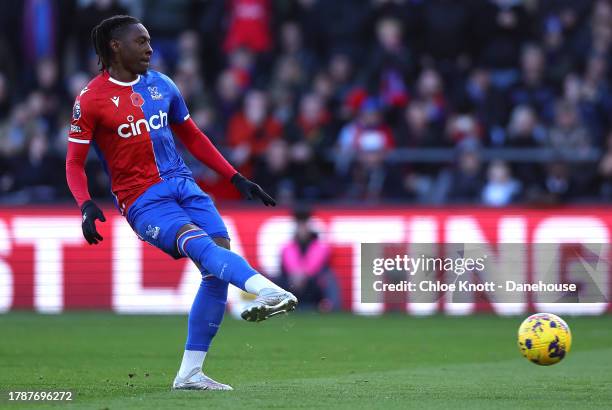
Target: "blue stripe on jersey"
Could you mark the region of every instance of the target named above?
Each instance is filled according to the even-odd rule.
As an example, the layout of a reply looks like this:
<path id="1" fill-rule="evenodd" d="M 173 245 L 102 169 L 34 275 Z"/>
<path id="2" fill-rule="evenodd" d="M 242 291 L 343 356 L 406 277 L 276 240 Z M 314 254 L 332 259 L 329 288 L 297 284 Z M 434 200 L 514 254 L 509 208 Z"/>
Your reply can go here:
<path id="1" fill-rule="evenodd" d="M 172 103 L 177 91 L 174 86 L 157 72 L 149 71 L 146 75 L 142 76 L 140 81 L 132 87 L 134 91 L 139 93 L 143 98 L 145 102 L 142 107 L 144 117 L 149 121 L 150 127 L 149 135 L 152 140 L 156 163 L 161 177 L 166 178 L 177 176 L 192 178 L 192 174 L 177 151 L 172 133 L 170 128 L 170 124 L 177 114 Z"/>

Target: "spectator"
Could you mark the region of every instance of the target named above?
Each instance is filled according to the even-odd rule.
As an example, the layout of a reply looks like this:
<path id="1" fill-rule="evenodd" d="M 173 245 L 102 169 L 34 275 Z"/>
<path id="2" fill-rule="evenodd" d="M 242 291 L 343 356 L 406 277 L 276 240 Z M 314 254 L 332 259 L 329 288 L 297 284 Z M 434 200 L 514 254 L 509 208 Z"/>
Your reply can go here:
<path id="1" fill-rule="evenodd" d="M 524 2 L 509 0 L 486 0 L 480 2 L 479 6 L 475 8 L 476 12 L 474 29 L 480 45 L 479 50 L 479 61 L 481 65 L 492 70 L 492 81 L 499 88 L 507 89 L 517 81 L 518 77 L 515 62 L 519 60 L 520 49 L 522 44 L 530 37 L 530 22 Z"/>
<path id="2" fill-rule="evenodd" d="M 469 112 L 461 113 L 452 114 L 448 120 L 446 132 L 447 138 L 453 145 L 463 145 L 467 144 L 469 145 L 480 144 L 482 137 L 482 128 L 473 113 Z"/>
<path id="3" fill-rule="evenodd" d="M 521 186 L 519 182 L 512 178 L 511 171 L 507 164 L 501 160 L 497 160 L 492 162 L 489 166 L 487 174 L 487 182 L 484 187 L 482 193 L 482 200 L 485 205 L 497 207 L 506 206 L 514 202 L 520 194 Z"/>
<path id="4" fill-rule="evenodd" d="M 298 95 L 302 93 L 306 85 L 306 79 L 304 71 L 297 58 L 290 56 L 283 56 L 278 59 L 274 72 L 272 82 L 272 87 L 277 88 L 286 89 L 294 95 Z"/>
<path id="5" fill-rule="evenodd" d="M 358 117 L 352 122 L 343 127 L 338 138 L 338 146 L 339 152 L 336 165 L 337 171 L 341 174 L 345 174 L 353 159 L 362 151 L 368 151 L 374 149 L 383 155 L 395 145 L 390 127 L 385 123 L 382 115 L 380 102 L 375 98 L 371 97 L 363 102 Z"/>
<path id="6" fill-rule="evenodd" d="M 23 103 L 15 106 L 8 120 L 0 133 L 0 150 L 8 157 L 18 154 L 26 149 L 27 136 L 31 133 L 32 128 L 36 126 L 37 121 L 33 116 L 29 104 Z"/>
<path id="7" fill-rule="evenodd" d="M 571 70 L 573 63 L 573 57 L 569 46 L 574 43 L 580 32 L 580 27 L 584 26 L 592 1 L 588 0 L 578 2 L 570 0 L 543 0 L 537 12 L 539 19 L 539 29 L 542 33 L 542 44 L 546 57 L 546 62 L 551 80 L 556 84 L 561 83 L 563 79 Z"/>
<path id="8" fill-rule="evenodd" d="M 589 151 L 591 147 L 591 139 L 586 129 L 582 124 L 575 106 L 565 101 L 561 101 L 557 104 L 555 118 L 555 123 L 549 134 L 549 146 L 562 153 L 565 153 L 574 157 L 579 156 L 585 156 Z"/>
<path id="9" fill-rule="evenodd" d="M 271 142 L 263 157 L 257 163 L 255 170 L 255 179 L 259 181 L 264 190 L 274 196 L 280 204 L 288 204 L 293 202 L 296 196 L 296 189 L 294 181 L 294 175 L 291 170 L 289 145 L 283 139 L 278 139 Z"/>
<path id="10" fill-rule="evenodd" d="M 277 2 L 276 5 L 281 4 L 289 9 L 287 16 L 288 21 L 296 21 L 301 28 L 305 48 L 312 51 L 313 55 L 316 60 L 321 60 L 326 57 L 327 49 L 329 44 L 326 40 L 326 34 L 324 30 L 323 23 L 321 16 L 322 12 L 322 6 L 318 0 L 299 0 L 294 2 Z"/>
<path id="11" fill-rule="evenodd" d="M 186 30 L 181 33 L 178 38 L 178 49 L 179 59 L 198 59 L 199 55 L 200 43 L 198 33 L 194 31 L 190 30 Z"/>
<path id="12" fill-rule="evenodd" d="M 545 26 L 557 26 L 556 30 L 563 36 L 561 40 L 567 42 L 578 30 L 588 17 L 589 12 L 592 6 L 593 0 L 586 0 L 578 2 L 571 0 L 541 0 L 536 11 L 539 15 L 539 19 Z"/>
<path id="13" fill-rule="evenodd" d="M 292 92 L 289 88 L 280 86 L 275 88 L 271 88 L 269 93 L 270 97 L 271 115 L 283 128 L 293 121 L 295 115 L 296 102 L 295 99 L 299 93 Z"/>
<path id="14" fill-rule="evenodd" d="M 317 95 L 322 98 L 327 108 L 332 108 L 332 100 L 334 92 L 334 85 L 330 76 L 325 70 L 321 70 L 313 77 L 312 82 L 312 91 Z"/>
<path id="15" fill-rule="evenodd" d="M 50 132 L 55 132 L 57 129 L 57 119 L 61 105 L 60 102 L 65 95 L 64 91 L 60 85 L 58 78 L 58 69 L 57 62 L 52 59 L 41 59 L 36 66 L 36 89 L 29 95 L 32 102 L 36 99 L 36 105 L 40 107 L 36 109 L 36 114 L 44 121 Z"/>
<path id="16" fill-rule="evenodd" d="M 531 44 L 524 47 L 521 54 L 521 72 L 520 81 L 511 93 L 511 101 L 512 105 L 529 105 L 537 111 L 539 117 L 549 124 L 552 122 L 554 114 L 554 104 L 555 96 L 552 88 L 546 82 L 545 62 L 543 53 L 540 47 Z"/>
<path id="17" fill-rule="evenodd" d="M 266 150 L 271 142 L 281 137 L 282 133 L 281 125 L 269 115 L 267 97 L 265 93 L 257 90 L 252 90 L 245 96 L 244 109 L 232 117 L 229 123 L 227 137 L 228 143 L 231 149 L 230 159 L 241 173 L 248 177 L 252 175 L 254 163 L 264 155 Z"/>
<path id="18" fill-rule="evenodd" d="M 240 103 L 243 93 L 243 89 L 241 85 L 240 77 L 237 72 L 230 69 L 225 69 L 219 76 L 216 86 L 216 105 L 218 108 L 220 117 L 220 121 L 224 130 L 230 119 L 240 108 Z"/>
<path id="19" fill-rule="evenodd" d="M 291 170 L 295 186 L 296 198 L 312 200 L 329 197 L 332 191 L 331 182 L 333 174 L 331 167 L 331 159 L 328 158 L 330 149 L 333 145 L 332 132 L 330 126 L 330 113 L 326 110 L 322 98 L 316 94 L 312 93 L 303 96 L 300 102 L 299 114 L 294 122 L 286 128 L 286 138 L 290 142 Z"/>
<path id="20" fill-rule="evenodd" d="M 591 55 L 600 55 L 605 56 L 609 54 L 610 47 L 612 43 L 612 30 L 611 26 L 612 18 L 612 6 L 608 0 L 596 0 L 593 5 L 591 15 L 588 24 L 583 25 L 574 39 L 568 45 L 571 49 L 572 55 L 575 62 L 586 61 Z"/>
<path id="21" fill-rule="evenodd" d="M 301 306 L 315 308 L 323 312 L 329 312 L 340 308 L 339 290 L 336 277 L 330 266 L 331 256 L 330 247 L 312 227 L 310 210 L 305 209 L 296 209 L 294 215 L 296 226 L 295 234 L 292 240 L 283 247 L 281 253 L 281 286 L 289 290 L 299 298 Z"/>
<path id="22" fill-rule="evenodd" d="M 400 174 L 385 164 L 386 149 L 382 138 L 372 136 L 360 139 L 357 155 L 351 163 L 347 176 L 342 184 L 345 188 L 345 195 L 347 199 L 354 200 L 374 202 L 380 202 L 384 197 L 393 198 L 397 198 L 402 196 L 402 182 L 400 178 Z"/>
<path id="23" fill-rule="evenodd" d="M 575 186 L 570 175 L 569 168 L 566 163 L 560 161 L 556 161 L 548 165 L 546 171 L 546 175 L 543 182 L 543 194 L 542 198 L 546 203 L 558 204 L 568 200 L 574 195 Z"/>
<path id="24" fill-rule="evenodd" d="M 433 201 L 437 203 L 474 203 L 480 198 L 484 183 L 481 160 L 478 151 L 473 148 L 464 148 L 459 151 L 456 165 L 453 168 L 442 171 L 439 176 L 433 197 Z"/>
<path id="25" fill-rule="evenodd" d="M 62 196 L 66 192 L 66 188 L 62 189 L 65 185 L 62 184 L 65 178 L 62 159 L 53 155 L 49 148 L 46 136 L 42 129 L 37 129 L 31 137 L 27 147 L 27 151 L 13 159 L 10 173 L 14 182 L 12 188 L 13 193 L 9 201 L 16 203 L 28 203 L 55 200 Z"/>
<path id="26" fill-rule="evenodd" d="M 546 140 L 546 130 L 539 122 L 536 112 L 528 106 L 521 105 L 514 108 L 512 112 L 507 132 L 507 139 L 504 146 L 516 149 L 532 149 L 544 147 Z M 516 177 L 522 182 L 525 187 L 530 188 L 537 186 L 540 182 L 542 177 L 542 167 L 540 163 L 534 162 L 522 162 L 516 166 L 515 173 Z"/>
<path id="27" fill-rule="evenodd" d="M 443 130 L 446 114 L 447 103 L 442 79 L 437 71 L 433 69 L 425 69 L 418 77 L 416 86 L 417 90 L 417 99 L 421 101 L 425 105 L 429 122 Z"/>
<path id="28" fill-rule="evenodd" d="M 227 55 L 228 67 L 234 74 L 241 91 L 245 91 L 254 84 L 257 84 L 257 76 L 258 76 L 256 64 L 256 56 L 254 52 L 248 48 L 244 47 L 240 47 L 233 50 Z"/>
<path id="29" fill-rule="evenodd" d="M 299 24 L 294 21 L 288 21 L 281 26 L 280 33 L 281 50 L 282 56 L 289 56 L 295 59 L 304 70 L 306 72 L 311 72 L 316 68 L 317 64 L 316 58 L 310 50 L 304 47 L 302 30 Z"/>
<path id="30" fill-rule="evenodd" d="M 270 32 L 271 10 L 271 5 L 269 0 L 231 0 L 229 3 L 228 17 L 229 25 L 224 43 L 224 50 L 229 53 L 239 48 L 247 48 L 256 53 L 263 53 L 272 49 L 272 40 Z"/>
<path id="31" fill-rule="evenodd" d="M 371 92 L 378 94 L 385 107 L 396 108 L 403 108 L 407 103 L 409 97 L 405 77 L 412 73 L 412 56 L 410 51 L 403 42 L 401 26 L 398 20 L 390 18 L 384 18 L 378 22 L 376 28 L 378 44 L 373 50 L 366 73 L 367 79 Z"/>
<path id="32" fill-rule="evenodd" d="M 605 130 L 609 128 L 612 123 L 609 115 L 612 111 L 612 89 L 607 78 L 608 64 L 607 60 L 601 55 L 593 55 L 588 59 L 584 76 L 580 85 L 578 106 L 581 116 L 582 121 L 589 130 L 593 139 L 593 143 L 598 146 L 602 146 Z"/>
<path id="33" fill-rule="evenodd" d="M 426 105 L 419 101 L 415 101 L 408 106 L 404 111 L 404 115 L 403 120 L 395 130 L 395 139 L 399 147 L 408 147 L 412 148 L 425 147 L 439 147 L 445 145 L 438 130 L 432 126 L 427 113 Z"/>
<path id="34" fill-rule="evenodd" d="M 456 105 L 464 105 L 473 109 L 478 119 L 479 123 L 483 125 L 485 132 L 500 128 L 506 119 L 505 114 L 506 108 L 503 93 L 492 86 L 491 75 L 490 70 L 480 67 L 472 70 L 469 75 L 463 86 L 458 93 Z"/>
<path id="35" fill-rule="evenodd" d="M 513 109 L 508 127 L 506 146 L 516 148 L 536 148 L 542 146 L 546 136 L 545 131 L 540 124 L 536 113 L 531 107 L 524 105 L 519 105 Z"/>
<path id="36" fill-rule="evenodd" d="M 174 80 L 187 104 L 192 105 L 195 103 L 197 98 L 203 94 L 203 81 L 200 72 L 197 59 L 193 58 L 184 58 L 178 62 L 175 75 Z"/>
<path id="37" fill-rule="evenodd" d="M 324 99 L 319 95 L 314 93 L 304 94 L 300 102 L 299 113 L 292 127 L 288 129 L 287 136 L 290 141 L 296 143 L 303 143 L 307 144 L 316 156 L 321 158 L 325 156 L 328 149 L 332 146 L 333 140 L 332 140 L 330 127 L 331 116 L 324 104 Z"/>
<path id="38" fill-rule="evenodd" d="M 337 103 L 345 100 L 354 87 L 353 79 L 354 71 L 353 63 L 347 54 L 341 53 L 336 53 L 329 59 L 328 70 L 331 83 L 334 88 L 333 96 L 333 100 Z"/>

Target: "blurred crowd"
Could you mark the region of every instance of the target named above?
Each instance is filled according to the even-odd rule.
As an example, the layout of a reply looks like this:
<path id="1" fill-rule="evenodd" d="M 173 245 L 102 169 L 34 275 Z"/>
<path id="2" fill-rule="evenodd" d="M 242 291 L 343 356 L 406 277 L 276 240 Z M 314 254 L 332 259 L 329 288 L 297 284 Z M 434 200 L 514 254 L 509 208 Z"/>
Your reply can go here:
<path id="1" fill-rule="evenodd" d="M 185 98 L 194 120 L 240 172 L 256 181 L 283 204 L 295 201 L 410 202 L 429 204 L 466 203 L 502 206 L 514 203 L 569 203 L 612 199 L 612 98 L 611 81 L 612 3 L 608 0 L 176 0 L 25 0 L 0 2 L 0 201 L 9 204 L 69 200 L 64 174 L 64 159 L 72 104 L 76 95 L 99 70 L 90 39 L 90 29 L 107 16 L 129 13 L 141 19 L 152 36 L 153 68 L 171 75 Z M 237 199 L 239 194 L 217 175 L 185 154 L 199 184 L 219 201 Z M 94 155 L 87 162 L 91 194 L 97 198 L 110 198 L 108 180 Z"/>

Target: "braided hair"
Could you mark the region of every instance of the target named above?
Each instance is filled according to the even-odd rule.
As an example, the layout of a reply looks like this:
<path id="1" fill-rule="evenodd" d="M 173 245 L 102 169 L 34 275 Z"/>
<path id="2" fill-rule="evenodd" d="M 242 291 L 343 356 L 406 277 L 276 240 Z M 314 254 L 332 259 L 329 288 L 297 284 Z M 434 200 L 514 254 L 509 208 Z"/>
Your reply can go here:
<path id="1" fill-rule="evenodd" d="M 137 18 L 126 15 L 115 15 L 102 21 L 91 30 L 91 39 L 96 53 L 99 59 L 98 63 L 102 65 L 100 71 L 110 68 L 112 54 L 112 50 L 110 46 L 110 41 L 117 38 L 124 30 L 127 26 L 134 24 L 139 24 L 140 22 Z"/>

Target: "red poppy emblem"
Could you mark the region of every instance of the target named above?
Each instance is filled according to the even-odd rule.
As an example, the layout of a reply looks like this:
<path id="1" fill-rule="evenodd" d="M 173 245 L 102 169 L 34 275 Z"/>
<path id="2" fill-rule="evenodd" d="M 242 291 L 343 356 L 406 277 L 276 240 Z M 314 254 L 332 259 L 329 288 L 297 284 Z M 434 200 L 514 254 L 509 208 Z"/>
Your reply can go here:
<path id="1" fill-rule="evenodd" d="M 145 103 L 144 99 L 139 93 L 135 92 L 130 95 L 132 104 L 135 106 L 140 107 Z"/>

